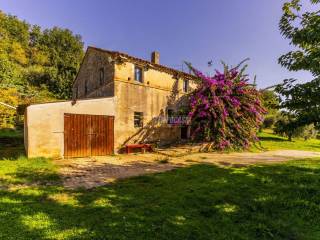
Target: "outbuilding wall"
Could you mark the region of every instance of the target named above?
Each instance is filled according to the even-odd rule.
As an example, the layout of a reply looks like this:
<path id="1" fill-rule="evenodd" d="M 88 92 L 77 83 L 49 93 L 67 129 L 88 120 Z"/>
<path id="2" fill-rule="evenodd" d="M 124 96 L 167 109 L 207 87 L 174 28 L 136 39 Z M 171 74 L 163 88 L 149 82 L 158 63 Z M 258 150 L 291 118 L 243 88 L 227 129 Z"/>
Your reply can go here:
<path id="1" fill-rule="evenodd" d="M 115 98 L 111 97 L 112 98 L 103 98 L 83 100 L 79 100 L 73 104 L 71 101 L 31 105 L 26 109 L 25 134 L 25 144 L 26 152 L 28 157 L 63 157 L 64 149 L 64 114 L 67 113 L 115 116 Z"/>

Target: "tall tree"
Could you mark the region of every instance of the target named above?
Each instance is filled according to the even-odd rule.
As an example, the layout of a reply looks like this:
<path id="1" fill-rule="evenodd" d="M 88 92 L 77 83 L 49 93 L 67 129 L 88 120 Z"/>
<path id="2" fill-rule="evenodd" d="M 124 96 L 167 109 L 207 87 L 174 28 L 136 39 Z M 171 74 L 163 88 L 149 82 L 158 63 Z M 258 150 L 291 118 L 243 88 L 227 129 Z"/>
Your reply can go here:
<path id="1" fill-rule="evenodd" d="M 32 26 L 26 22 L 20 20 L 14 16 L 8 15 L 0 11 L 0 99 L 6 104 L 13 104 L 12 100 L 15 99 L 14 106 L 38 102 L 51 101 L 55 99 L 67 99 L 71 97 L 71 87 L 83 55 L 83 44 L 80 36 L 74 34 L 69 30 L 56 27 L 49 29 L 42 30 L 39 26 Z M 0 108 L 0 127 L 14 125 L 14 110 L 6 108 L 3 104 Z"/>
<path id="2" fill-rule="evenodd" d="M 283 5 L 283 15 L 280 21 L 279 27 L 283 36 L 290 40 L 290 44 L 296 49 L 285 54 L 279 58 L 279 63 L 284 67 L 291 71 L 298 71 L 303 70 L 311 72 L 315 78 L 311 81 L 303 84 L 297 84 L 295 79 L 285 79 L 283 83 L 277 86 L 276 91 L 281 94 L 284 98 L 280 106 L 285 109 L 291 114 L 295 116 L 294 121 L 289 124 L 293 127 L 313 123 L 319 126 L 320 122 L 320 43 L 320 9 L 312 12 L 304 11 L 300 0 L 293 0 Z M 309 0 L 318 9 L 320 0 Z"/>
<path id="3" fill-rule="evenodd" d="M 40 83 L 44 83 L 48 86 L 49 90 L 56 94 L 60 98 L 67 99 L 71 97 L 71 87 L 83 56 L 83 45 L 80 35 L 74 35 L 69 29 L 61 29 L 55 26 L 54 28 L 45 30 L 42 35 L 38 36 L 34 43 L 36 45 L 36 49 L 40 50 L 46 62 L 45 74 L 40 78 Z"/>
<path id="4" fill-rule="evenodd" d="M 39 26 L 32 26 L 24 21 L 19 20 L 17 17 L 5 14 L 0 11 L 0 86 L 3 88 L 16 88 L 20 94 L 33 96 L 43 90 L 50 93 L 57 98 L 62 99 L 67 99 L 71 97 L 71 87 L 83 55 L 83 44 L 80 35 L 75 35 L 69 30 L 56 27 L 49 29 L 42 30 Z"/>

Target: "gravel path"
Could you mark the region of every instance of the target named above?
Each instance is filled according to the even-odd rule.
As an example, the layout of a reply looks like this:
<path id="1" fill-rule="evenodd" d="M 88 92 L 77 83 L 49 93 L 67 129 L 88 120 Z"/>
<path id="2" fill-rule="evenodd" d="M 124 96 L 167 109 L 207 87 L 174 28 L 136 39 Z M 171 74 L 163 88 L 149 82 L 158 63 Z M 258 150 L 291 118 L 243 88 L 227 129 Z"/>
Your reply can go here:
<path id="1" fill-rule="evenodd" d="M 55 160 L 60 167 L 60 172 L 62 176 L 65 187 L 72 189 L 82 187 L 87 189 L 107 184 L 119 179 L 153 173 L 168 171 L 178 167 L 187 166 L 193 164 L 205 163 L 210 164 L 216 164 L 222 166 L 242 167 L 252 164 L 267 164 L 281 162 L 298 159 L 320 157 L 320 152 L 314 152 L 290 150 L 283 150 L 279 151 L 271 151 L 259 153 L 250 153 L 246 152 L 242 153 L 221 154 L 217 153 L 200 153 L 190 154 L 186 156 L 178 157 L 170 157 L 157 154 L 147 154 L 125 155 L 98 157 L 91 158 L 67 159 Z"/>

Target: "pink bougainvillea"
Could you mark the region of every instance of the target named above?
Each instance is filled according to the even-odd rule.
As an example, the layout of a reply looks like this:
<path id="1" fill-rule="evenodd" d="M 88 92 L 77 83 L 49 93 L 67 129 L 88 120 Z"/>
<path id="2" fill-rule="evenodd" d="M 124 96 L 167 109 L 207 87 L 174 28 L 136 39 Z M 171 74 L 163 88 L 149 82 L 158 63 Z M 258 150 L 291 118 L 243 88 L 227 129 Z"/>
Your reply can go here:
<path id="1" fill-rule="evenodd" d="M 216 71 L 215 76 L 207 76 L 190 66 L 191 69 L 198 78 L 199 76 L 199 82 L 197 88 L 190 94 L 189 115 L 191 122 L 191 137 L 195 140 L 209 142 L 212 149 L 222 150 L 229 149 L 245 149 L 249 147 L 251 143 L 258 140 L 256 133 L 263 121 L 263 117 L 266 112 L 262 106 L 259 97 L 259 92 L 253 85 L 249 84 L 249 78 L 243 73 L 245 68 L 239 69 L 240 66 L 230 69 L 226 65 L 223 73 Z"/>

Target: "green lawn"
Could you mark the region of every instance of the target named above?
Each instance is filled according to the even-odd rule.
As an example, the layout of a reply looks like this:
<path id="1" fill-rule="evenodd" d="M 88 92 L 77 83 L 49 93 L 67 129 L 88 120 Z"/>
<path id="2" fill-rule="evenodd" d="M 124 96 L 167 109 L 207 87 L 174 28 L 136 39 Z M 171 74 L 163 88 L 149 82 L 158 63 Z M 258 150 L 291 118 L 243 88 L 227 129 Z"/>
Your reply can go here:
<path id="1" fill-rule="evenodd" d="M 164 173 L 132 178 L 92 190 L 67 190 L 60 185 L 57 169 L 49 159 L 28 159 L 21 157 L 16 159 L 0 160 L 0 239 L 165 239 L 320 239 L 320 159 L 297 161 L 285 164 L 261 166 L 254 166 L 243 168 L 225 168 L 209 165 L 196 165 Z"/>
<path id="2" fill-rule="evenodd" d="M 256 144 L 256 146 L 252 148 L 252 151 L 263 150 L 282 150 L 286 149 L 295 150 L 316 151 L 320 151 L 320 140 L 318 139 L 311 139 L 306 141 L 303 139 L 295 139 L 291 142 L 287 140 L 287 138 L 282 137 L 275 135 L 270 131 L 267 130 L 263 132 L 258 134 L 260 141 L 260 143 Z"/>
<path id="3" fill-rule="evenodd" d="M 223 167 L 201 164 L 164 173 L 142 176 L 119 181 L 113 184 L 91 190 L 68 190 L 63 187 L 57 173 L 58 169 L 50 159 L 39 158 L 35 159 L 26 159 L 23 155 L 23 148 L 19 146 L 4 147 L 0 145 L 0 239 L 155 239 L 320 239 L 320 159 L 309 159 L 274 165 L 259 165 L 239 168 L 233 167 Z M 292 143 L 269 133 L 264 133 L 260 136 L 263 149 L 295 149 L 319 151 L 319 140 L 302 141 L 297 139 Z"/>

